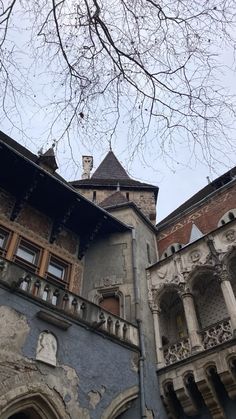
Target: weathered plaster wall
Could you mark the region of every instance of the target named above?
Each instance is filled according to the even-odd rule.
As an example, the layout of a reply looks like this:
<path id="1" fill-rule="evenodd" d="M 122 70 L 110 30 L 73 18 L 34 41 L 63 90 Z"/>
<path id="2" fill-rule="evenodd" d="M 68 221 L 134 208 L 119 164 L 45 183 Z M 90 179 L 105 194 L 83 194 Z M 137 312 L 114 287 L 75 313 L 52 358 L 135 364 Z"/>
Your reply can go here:
<path id="1" fill-rule="evenodd" d="M 121 316 L 125 318 L 129 321 L 134 321 L 134 298 L 132 272 L 132 258 L 131 237 L 130 233 L 124 233 L 122 234 L 114 234 L 102 239 L 96 240 L 89 248 L 85 256 L 84 266 L 86 267 L 84 271 L 84 279 L 83 283 L 82 296 L 97 303 L 97 297 L 101 291 L 115 290 L 115 291 L 119 290 L 122 295 L 121 302 Z"/>
<path id="2" fill-rule="evenodd" d="M 150 418 L 159 418 L 163 419 L 166 417 L 162 403 L 159 394 L 159 389 L 158 380 L 156 374 L 156 360 L 153 325 L 152 315 L 148 303 L 148 292 L 146 274 L 146 269 L 149 265 L 147 251 L 147 242 L 150 247 L 150 255 L 152 264 L 156 261 L 155 235 L 152 229 L 145 224 L 132 208 L 125 208 L 127 209 L 113 210 L 111 214 L 135 228 L 136 242 L 137 266 L 137 276 L 140 288 L 141 314 L 146 353 L 145 354 L 145 390 L 146 404 Z M 111 245 L 116 242 L 118 236 L 111 236 L 105 240 L 95 242 L 86 254 L 84 276 L 84 291 L 91 297 L 95 294 L 93 278 L 98 272 L 101 277 L 109 277 L 110 267 L 109 253 L 106 255 L 107 244 Z M 126 245 L 125 262 L 121 265 L 126 267 L 126 273 L 123 278 L 122 284 L 118 284 L 119 289 L 126 295 L 130 295 L 131 309 L 132 316 L 130 321 L 135 321 L 135 309 L 134 304 L 135 300 L 133 283 L 132 258 L 132 236 L 130 232 L 125 235 L 119 236 Z M 116 257 L 112 260 L 116 270 L 119 271 L 122 258 L 120 253 L 122 247 L 116 247 Z M 123 418 L 129 417 L 127 413 Z M 104 288 L 107 284 L 103 284 Z"/>
<path id="3" fill-rule="evenodd" d="M 138 386 L 138 376 L 135 364 L 137 356 L 135 351 L 114 342 L 77 324 L 72 324 L 70 328 L 66 331 L 40 320 L 36 315 L 40 308 L 28 299 L 0 288 L 0 413 L 6 404 L 8 392 L 13 391 L 15 395 L 20 394 L 23 388 L 28 388 L 30 394 L 43 388 L 46 393 L 57 400 L 63 410 L 61 418 L 82 419 L 98 419 L 117 395 L 121 395 L 125 390 Z M 49 330 L 56 337 L 58 344 L 57 367 L 55 368 L 35 360 L 38 335 L 45 330 Z"/>

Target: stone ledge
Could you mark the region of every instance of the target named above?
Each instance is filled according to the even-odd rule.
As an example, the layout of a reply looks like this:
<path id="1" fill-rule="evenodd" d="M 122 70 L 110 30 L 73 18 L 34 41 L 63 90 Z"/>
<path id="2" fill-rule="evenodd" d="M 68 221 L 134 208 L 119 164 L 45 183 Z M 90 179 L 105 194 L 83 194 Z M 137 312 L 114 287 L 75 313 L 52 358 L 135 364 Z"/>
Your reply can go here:
<path id="1" fill-rule="evenodd" d="M 72 323 L 61 318 L 47 311 L 41 310 L 37 313 L 37 317 L 42 320 L 46 322 L 54 325 L 59 328 L 63 330 L 68 330 L 68 329 L 72 324 Z"/>

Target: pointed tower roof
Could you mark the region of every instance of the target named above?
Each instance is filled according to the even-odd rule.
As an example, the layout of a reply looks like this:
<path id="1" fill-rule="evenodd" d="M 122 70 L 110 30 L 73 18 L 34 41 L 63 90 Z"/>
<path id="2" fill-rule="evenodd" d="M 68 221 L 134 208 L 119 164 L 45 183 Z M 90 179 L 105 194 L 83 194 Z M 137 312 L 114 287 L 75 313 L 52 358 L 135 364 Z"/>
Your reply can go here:
<path id="1" fill-rule="evenodd" d="M 113 151 L 110 150 L 99 166 L 94 173 L 91 178 L 96 179 L 130 179 L 130 178 L 125 170 L 114 154 Z"/>
<path id="2" fill-rule="evenodd" d="M 159 187 L 141 182 L 130 178 L 126 171 L 119 161 L 111 149 L 105 157 L 93 174 L 90 179 L 82 179 L 69 182 L 75 189 L 104 189 L 117 190 L 117 186 L 119 183 L 119 190 L 137 190 L 139 191 L 144 190 L 153 191 L 156 201 Z"/>
<path id="3" fill-rule="evenodd" d="M 54 149 L 55 148 L 51 147 L 44 153 L 39 156 L 38 161 L 39 166 L 40 166 L 52 173 L 54 173 L 57 169 L 58 167 L 55 156 Z"/>

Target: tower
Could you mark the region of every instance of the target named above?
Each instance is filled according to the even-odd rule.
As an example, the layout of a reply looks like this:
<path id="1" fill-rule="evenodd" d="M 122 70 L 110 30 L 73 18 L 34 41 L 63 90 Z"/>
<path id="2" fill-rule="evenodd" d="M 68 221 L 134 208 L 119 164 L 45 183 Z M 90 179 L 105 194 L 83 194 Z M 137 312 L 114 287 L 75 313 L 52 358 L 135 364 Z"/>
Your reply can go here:
<path id="1" fill-rule="evenodd" d="M 124 204 L 128 202 L 133 202 L 152 223 L 155 224 L 156 214 L 156 204 L 158 192 L 158 187 L 156 186 L 134 180 L 127 173 L 111 149 L 90 178 L 88 175 L 85 179 L 83 174 L 82 179 L 74 181 L 70 183 L 76 190 L 90 200 L 106 209 L 110 207 Z"/>

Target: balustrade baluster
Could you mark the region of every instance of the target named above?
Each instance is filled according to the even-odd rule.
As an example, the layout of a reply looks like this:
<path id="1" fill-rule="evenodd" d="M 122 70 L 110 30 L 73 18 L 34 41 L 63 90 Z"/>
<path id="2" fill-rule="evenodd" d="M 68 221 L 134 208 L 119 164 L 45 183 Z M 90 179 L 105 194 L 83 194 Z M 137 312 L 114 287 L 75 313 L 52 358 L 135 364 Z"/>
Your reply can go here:
<path id="1" fill-rule="evenodd" d="M 76 298 L 73 298 L 72 302 L 71 303 L 72 310 L 71 311 L 73 315 L 78 315 L 78 302 Z"/>
<path id="2" fill-rule="evenodd" d="M 80 309 L 81 311 L 82 316 L 81 316 L 83 320 L 86 320 L 87 314 L 87 306 L 84 301 L 81 305 Z"/>
<path id="3" fill-rule="evenodd" d="M 108 330 L 109 333 L 113 334 L 113 321 L 110 315 L 107 320 Z"/>
<path id="4" fill-rule="evenodd" d="M 115 323 L 115 335 L 118 336 L 119 336 L 120 330 L 120 322 L 118 319 Z"/>
<path id="5" fill-rule="evenodd" d="M 128 327 L 126 323 L 124 323 L 123 328 L 123 339 L 126 340 L 127 339 L 127 335 Z"/>

